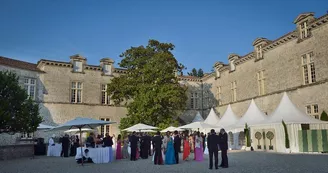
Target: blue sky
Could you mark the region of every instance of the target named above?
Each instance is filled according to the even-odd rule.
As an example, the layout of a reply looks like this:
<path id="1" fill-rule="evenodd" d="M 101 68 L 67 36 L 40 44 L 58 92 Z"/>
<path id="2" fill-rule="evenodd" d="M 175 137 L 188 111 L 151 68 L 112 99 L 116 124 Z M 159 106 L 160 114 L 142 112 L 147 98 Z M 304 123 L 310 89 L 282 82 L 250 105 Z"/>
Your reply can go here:
<path id="1" fill-rule="evenodd" d="M 114 59 L 116 63 L 122 59 L 118 56 L 125 50 L 133 46 L 145 45 L 149 39 L 155 39 L 164 42 L 172 42 L 176 47 L 174 54 L 177 59 L 187 67 L 189 72 L 192 68 L 203 68 L 205 72 L 209 72 L 216 61 L 227 62 L 227 58 L 230 53 L 236 53 L 243 56 L 253 50 L 252 43 L 257 37 L 264 37 L 273 40 L 296 28 L 292 21 L 302 12 L 315 12 L 316 17 L 326 14 L 328 9 L 327 0 L 306 1 L 302 0 L 278 0 L 270 1 L 248 0 L 99 0 L 95 1 L 85 0 L 0 0 L 0 55 L 13 58 L 36 63 L 40 58 L 62 61 L 69 61 L 69 56 L 78 53 L 88 58 L 88 64 L 98 65 L 101 58 L 110 57 Z"/>

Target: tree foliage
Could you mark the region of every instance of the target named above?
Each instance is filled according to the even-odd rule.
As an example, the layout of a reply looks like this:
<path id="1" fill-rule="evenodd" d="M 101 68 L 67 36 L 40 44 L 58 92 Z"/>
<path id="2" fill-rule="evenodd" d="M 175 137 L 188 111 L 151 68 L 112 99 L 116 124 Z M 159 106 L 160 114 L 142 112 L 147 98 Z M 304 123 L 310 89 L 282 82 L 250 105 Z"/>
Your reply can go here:
<path id="1" fill-rule="evenodd" d="M 285 136 L 285 145 L 286 149 L 290 148 L 290 143 L 288 134 L 287 127 L 284 121 L 282 121 L 282 124 L 284 128 Z"/>
<path id="2" fill-rule="evenodd" d="M 324 121 L 328 121 L 328 116 L 326 112 L 324 110 L 321 115 L 320 120 Z"/>
<path id="3" fill-rule="evenodd" d="M 12 134 L 18 132 L 28 132 L 28 133 L 36 131 L 38 126 L 42 121 L 42 119 L 39 115 L 39 105 L 28 98 L 26 91 L 19 85 L 18 78 L 14 73 L 8 72 L 4 72 L 0 71 L 0 129 L 0 133 L 8 133 Z"/>
<path id="4" fill-rule="evenodd" d="M 197 70 L 198 69 L 194 68 L 191 70 L 192 71 L 187 73 L 189 76 L 202 77 L 204 76 L 204 73 L 202 69 L 201 68 Z"/>
<path id="5" fill-rule="evenodd" d="M 244 132 L 246 139 L 246 145 L 247 147 L 251 147 L 250 133 L 249 128 L 247 124 L 247 122 L 245 125 Z"/>
<path id="6" fill-rule="evenodd" d="M 183 65 L 178 63 L 171 51 L 174 49 L 174 45 L 170 43 L 164 43 L 154 40 L 149 40 L 148 45 L 146 46 L 132 47 L 120 55 L 123 58 L 119 65 L 127 70 L 127 74 L 114 78 L 108 86 L 108 93 L 111 93 L 113 101 L 117 104 L 124 103 L 127 107 L 128 113 L 126 118 L 122 118 L 120 124 L 120 129 L 126 128 L 137 123 L 144 123 L 150 125 L 162 127 L 166 127 L 175 123 L 178 115 L 180 114 L 185 107 L 187 98 L 186 93 L 186 87 L 180 85 L 177 78 L 174 76 L 176 71 L 180 72 L 184 67 Z"/>

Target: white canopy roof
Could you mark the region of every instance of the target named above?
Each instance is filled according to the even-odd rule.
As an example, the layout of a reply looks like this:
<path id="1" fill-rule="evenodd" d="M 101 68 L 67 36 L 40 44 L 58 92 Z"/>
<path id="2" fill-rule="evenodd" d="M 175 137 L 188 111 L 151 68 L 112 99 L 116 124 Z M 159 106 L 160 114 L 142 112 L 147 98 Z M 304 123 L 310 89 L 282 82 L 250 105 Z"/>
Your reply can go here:
<path id="1" fill-rule="evenodd" d="M 167 128 L 162 130 L 161 132 L 165 132 L 170 131 L 170 132 L 179 131 L 183 131 L 185 130 L 175 127 L 171 126 Z"/>
<path id="2" fill-rule="evenodd" d="M 36 128 L 39 130 L 46 129 L 51 129 L 55 127 L 53 126 L 51 126 L 43 124 L 38 124 L 40 125 Z"/>
<path id="3" fill-rule="evenodd" d="M 208 124 L 215 125 L 217 125 L 220 120 L 218 116 L 216 114 L 213 108 L 211 108 L 209 115 L 207 117 L 204 122 Z"/>
<path id="4" fill-rule="evenodd" d="M 208 124 L 203 122 L 192 122 L 192 123 L 182 126 L 178 127 L 181 129 L 212 129 L 217 128 L 217 126 Z"/>
<path id="5" fill-rule="evenodd" d="M 262 125 L 277 124 L 281 124 L 282 120 L 287 124 L 305 124 L 322 123 L 326 123 L 328 122 L 318 120 L 312 117 L 311 117 L 304 112 L 298 109 L 291 101 L 288 96 L 286 92 L 284 92 L 283 96 L 278 106 L 272 113 L 268 118 L 260 123 Z"/>
<path id="6" fill-rule="evenodd" d="M 85 128 L 89 128 L 93 129 L 99 126 L 103 125 L 116 123 L 117 122 L 113 122 L 98 120 L 90 118 L 86 118 L 78 117 L 61 125 L 51 129 L 49 130 L 67 130 L 74 129 Z"/>
<path id="7" fill-rule="evenodd" d="M 129 132 L 138 131 L 144 130 L 159 129 L 156 127 L 140 123 L 138 124 L 137 124 L 123 130 L 124 131 L 131 131 Z"/>
<path id="8" fill-rule="evenodd" d="M 199 112 L 198 111 L 195 117 L 192 122 L 204 122 L 204 120 L 202 116 L 201 116 Z"/>
<path id="9" fill-rule="evenodd" d="M 267 116 L 258 108 L 253 99 L 252 99 L 251 103 L 248 109 L 244 115 L 241 118 L 234 126 L 234 128 L 244 128 L 246 123 L 247 123 L 248 126 L 253 125 L 259 124 L 261 122 L 267 119 Z"/>
<path id="10" fill-rule="evenodd" d="M 229 104 L 226 111 L 225 112 L 219 121 L 216 125 L 220 126 L 221 127 L 225 127 L 223 128 L 230 126 L 234 124 L 238 121 L 239 118 L 235 115 L 231 108 L 231 105 Z"/>

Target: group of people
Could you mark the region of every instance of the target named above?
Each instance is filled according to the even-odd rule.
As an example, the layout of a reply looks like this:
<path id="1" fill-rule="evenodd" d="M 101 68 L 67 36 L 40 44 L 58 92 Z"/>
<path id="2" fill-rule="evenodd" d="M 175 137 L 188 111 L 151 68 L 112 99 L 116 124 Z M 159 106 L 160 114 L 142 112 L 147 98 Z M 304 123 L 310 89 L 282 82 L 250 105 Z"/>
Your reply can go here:
<path id="1" fill-rule="evenodd" d="M 116 141 L 114 134 L 112 137 L 107 133 L 103 139 L 101 135 L 96 135 L 92 133 L 88 136 L 85 143 L 87 148 L 109 147 L 110 162 L 115 158 L 117 160 L 130 158 L 131 161 L 135 161 L 140 158 L 146 159 L 150 156 L 153 156 L 153 161 L 155 165 L 170 164 L 179 164 L 179 154 L 183 148 L 182 160 L 189 160 L 190 153 L 194 152 L 194 161 L 203 161 L 204 157 L 204 152 L 209 154 L 209 168 L 213 170 L 213 155 L 214 157 L 214 167 L 218 170 L 218 151 L 221 150 L 221 162 L 220 167 L 227 168 L 228 164 L 227 152 L 228 148 L 228 136 L 224 129 L 220 130 L 218 135 L 213 128 L 207 136 L 199 132 L 195 132 L 189 135 L 188 130 L 181 134 L 177 131 L 171 132 L 166 132 L 166 135 L 162 136 L 159 131 L 152 137 L 146 133 L 138 133 L 134 132 L 130 135 L 126 136 L 123 140 L 121 135 L 118 136 Z M 68 158 L 69 147 L 70 149 L 70 155 L 75 156 L 76 152 L 76 148 L 80 146 L 80 139 L 76 136 L 70 136 L 66 135 L 60 138 L 60 142 L 62 145 L 62 151 L 61 155 Z M 49 139 L 49 146 L 54 144 L 54 136 Z M 113 144 L 116 149 L 115 153 L 113 149 Z M 207 138 L 207 148 L 205 142 Z"/>
<path id="2" fill-rule="evenodd" d="M 215 162 L 215 168 L 218 169 L 218 151 L 221 150 L 221 162 L 220 167 L 224 168 L 228 168 L 228 159 L 227 155 L 228 145 L 228 138 L 227 134 L 224 129 L 219 130 L 221 131 L 217 135 L 213 128 L 207 136 L 200 132 L 196 132 L 190 135 L 189 136 L 188 131 L 179 134 L 176 130 L 174 133 L 166 132 L 166 136 L 161 136 L 160 132 L 158 131 L 155 136 L 151 139 L 153 147 L 152 153 L 150 150 L 150 136 L 137 134 L 136 132 L 133 132 L 129 139 L 131 150 L 131 155 L 130 160 L 134 161 L 138 159 L 140 151 L 146 154 L 147 156 L 140 156 L 143 158 L 148 158 L 147 153 L 149 153 L 149 157 L 153 152 L 153 161 L 155 165 L 170 164 L 179 164 L 179 153 L 181 153 L 181 146 L 183 146 L 183 160 L 188 160 L 191 152 L 195 153 L 194 154 L 194 160 L 199 161 L 204 161 L 204 152 L 208 152 L 210 161 L 209 166 L 210 169 L 213 169 L 213 155 Z M 205 147 L 205 142 L 207 138 L 207 147 Z"/>
<path id="3" fill-rule="evenodd" d="M 64 134 L 66 135 L 59 137 L 58 141 L 57 142 L 62 145 L 61 146 L 60 156 L 63 157 L 75 156 L 76 154 L 76 148 L 80 146 L 80 142 L 79 137 L 74 135 L 70 136 L 68 134 Z M 48 140 L 49 146 L 55 146 L 55 141 L 56 135 L 53 134 L 51 138 Z"/>

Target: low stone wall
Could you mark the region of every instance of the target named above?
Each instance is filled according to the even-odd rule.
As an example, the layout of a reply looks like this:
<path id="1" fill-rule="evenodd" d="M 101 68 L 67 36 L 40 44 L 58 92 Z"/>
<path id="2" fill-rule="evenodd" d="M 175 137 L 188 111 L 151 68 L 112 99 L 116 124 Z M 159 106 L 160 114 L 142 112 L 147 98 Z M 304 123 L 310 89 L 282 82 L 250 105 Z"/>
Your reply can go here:
<path id="1" fill-rule="evenodd" d="M 15 159 L 23 157 L 32 157 L 34 154 L 34 148 L 33 144 L 18 144 L 16 145 L 12 145 L 0 146 L 0 160 L 4 160 Z"/>

